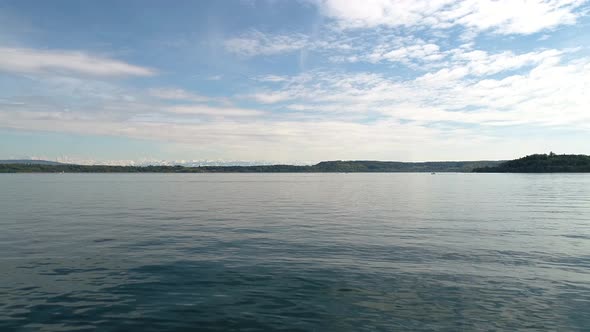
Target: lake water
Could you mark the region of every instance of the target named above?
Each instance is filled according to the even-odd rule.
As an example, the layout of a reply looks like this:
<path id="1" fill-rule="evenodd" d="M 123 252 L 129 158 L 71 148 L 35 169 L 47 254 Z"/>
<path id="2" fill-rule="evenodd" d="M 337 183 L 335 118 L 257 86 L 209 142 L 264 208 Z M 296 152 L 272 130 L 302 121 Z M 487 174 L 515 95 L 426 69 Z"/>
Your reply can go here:
<path id="1" fill-rule="evenodd" d="M 590 331 L 590 174 L 388 174 L 30 174 L 0 175 L 0 331 L 264 331 L 516 331 Z"/>

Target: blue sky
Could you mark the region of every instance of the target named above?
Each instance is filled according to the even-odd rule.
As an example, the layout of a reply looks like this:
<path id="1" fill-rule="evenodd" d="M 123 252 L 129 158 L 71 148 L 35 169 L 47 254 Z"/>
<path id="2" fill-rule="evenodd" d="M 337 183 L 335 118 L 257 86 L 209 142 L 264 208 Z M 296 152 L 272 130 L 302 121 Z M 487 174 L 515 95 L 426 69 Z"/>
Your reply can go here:
<path id="1" fill-rule="evenodd" d="M 579 0 L 494 1 L 490 0 L 398 0 L 346 1 L 342 0 L 260 1 L 0 1 L 0 159 L 29 157 L 84 163 L 134 163 L 191 160 L 254 161 L 304 163 L 338 159 L 441 160 L 507 159 L 538 152 L 590 153 L 590 49 L 590 2 Z"/>

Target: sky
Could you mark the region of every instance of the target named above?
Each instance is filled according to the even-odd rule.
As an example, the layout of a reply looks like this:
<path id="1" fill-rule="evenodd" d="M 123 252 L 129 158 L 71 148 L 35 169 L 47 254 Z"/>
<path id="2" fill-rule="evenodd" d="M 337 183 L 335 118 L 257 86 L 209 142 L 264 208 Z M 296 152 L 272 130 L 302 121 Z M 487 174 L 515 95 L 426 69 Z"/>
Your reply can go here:
<path id="1" fill-rule="evenodd" d="M 0 0 L 0 159 L 30 158 L 82 163 L 132 164 L 196 160 L 242 161 L 272 163 L 313 163 L 324 160 L 383 160 L 414 161 L 511 159 L 534 153 L 590 153 L 590 0 L 353 0 L 147 1 L 64 1 Z"/>

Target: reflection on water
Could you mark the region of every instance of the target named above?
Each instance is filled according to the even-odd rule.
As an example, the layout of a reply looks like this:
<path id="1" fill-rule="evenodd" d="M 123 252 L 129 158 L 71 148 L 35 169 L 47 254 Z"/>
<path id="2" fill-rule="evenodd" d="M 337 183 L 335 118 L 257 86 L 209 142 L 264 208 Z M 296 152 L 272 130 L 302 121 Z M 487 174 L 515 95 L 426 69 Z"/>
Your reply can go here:
<path id="1" fill-rule="evenodd" d="M 188 174 L 184 175 L 128 174 L 92 174 L 41 175 L 0 175 L 0 331 L 63 331 L 100 329 L 104 331 L 283 330 L 293 331 L 460 330 L 583 330 L 590 327 L 590 175 L 431 174 Z"/>

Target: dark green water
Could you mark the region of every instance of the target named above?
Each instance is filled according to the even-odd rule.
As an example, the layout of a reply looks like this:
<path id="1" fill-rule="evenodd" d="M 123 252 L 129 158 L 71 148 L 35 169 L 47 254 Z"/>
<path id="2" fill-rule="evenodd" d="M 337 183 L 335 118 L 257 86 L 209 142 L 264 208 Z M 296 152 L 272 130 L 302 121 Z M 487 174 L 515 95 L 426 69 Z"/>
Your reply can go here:
<path id="1" fill-rule="evenodd" d="M 590 331 L 590 175 L 436 174 L 130 174 L 0 175 L 0 331 L 319 331 Z"/>

